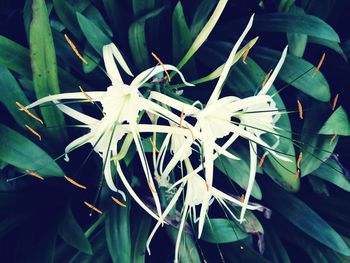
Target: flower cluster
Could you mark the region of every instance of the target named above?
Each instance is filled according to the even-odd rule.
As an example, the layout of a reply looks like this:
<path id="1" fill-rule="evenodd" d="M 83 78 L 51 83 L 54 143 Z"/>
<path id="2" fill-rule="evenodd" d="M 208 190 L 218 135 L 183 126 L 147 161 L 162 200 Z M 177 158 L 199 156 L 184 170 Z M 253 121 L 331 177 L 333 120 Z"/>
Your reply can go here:
<path id="1" fill-rule="evenodd" d="M 289 159 L 273 151 L 278 146 L 278 137 L 273 145 L 265 141 L 262 135 L 269 132 L 276 134 L 276 123 L 280 115 L 272 96 L 267 94 L 285 59 L 287 51 L 286 46 L 276 67 L 264 86 L 255 96 L 244 98 L 232 96 L 221 97 L 221 92 L 230 69 L 236 60 L 238 50 L 253 23 L 253 15 L 244 31 L 234 46 L 223 68 L 219 78 L 208 101 L 188 104 L 156 91 L 141 93 L 140 88 L 164 71 L 175 71 L 185 85 L 191 86 L 176 67 L 169 65 L 158 65 L 137 75 L 130 84 L 125 84 L 118 69 L 118 65 L 127 75 L 134 76 L 114 43 L 104 46 L 103 55 L 106 71 L 112 84 L 104 91 L 64 93 L 43 98 L 27 106 L 27 109 L 52 101 L 62 112 L 80 122 L 87 131 L 84 135 L 71 142 L 65 149 L 66 161 L 70 152 L 87 143 L 91 144 L 94 150 L 103 159 L 103 170 L 106 182 L 111 190 L 118 193 L 125 199 L 125 193 L 117 188 L 111 170 L 113 163 L 116 168 L 118 177 L 134 200 L 150 215 L 158 221 L 150 235 L 147 247 L 159 227 L 167 222 L 166 218 L 180 201 L 179 197 L 184 194 L 181 212 L 181 217 L 175 252 L 175 261 L 177 261 L 181 236 L 188 213 L 192 213 L 194 222 L 198 222 L 198 237 L 200 239 L 210 204 L 215 200 L 228 211 L 233 218 L 242 223 L 247 209 L 254 210 L 263 208 L 259 205 L 249 203 L 257 166 L 257 146 L 263 147 L 266 154 L 272 153 L 275 157 L 285 160 Z M 250 169 L 249 180 L 243 200 L 232 196 L 214 187 L 215 181 L 214 160 L 221 155 L 234 160 L 240 159 L 228 151 L 228 147 L 234 147 L 234 142 L 240 137 L 248 140 L 250 152 Z M 120 162 L 125 151 L 124 146 L 128 147 L 133 141 L 142 165 L 144 175 L 155 204 L 156 210 L 151 209 L 134 190 L 124 172 Z M 61 100 L 83 100 L 99 105 L 104 116 L 100 119 L 94 118 L 65 105 Z M 151 167 L 145 152 L 142 137 L 146 133 L 153 133 L 155 139 L 159 133 L 165 134 L 159 151 L 153 150 L 153 167 Z M 161 204 L 157 189 L 165 188 L 172 194 L 167 204 Z M 182 174 L 180 178 L 170 176 L 180 163 Z M 230 209 L 231 205 L 241 207 L 241 213 L 237 217 Z M 194 159 L 201 161 L 195 169 L 190 161 Z M 198 217 L 196 210 L 200 206 Z M 146 116 L 151 117 L 146 122 Z"/>

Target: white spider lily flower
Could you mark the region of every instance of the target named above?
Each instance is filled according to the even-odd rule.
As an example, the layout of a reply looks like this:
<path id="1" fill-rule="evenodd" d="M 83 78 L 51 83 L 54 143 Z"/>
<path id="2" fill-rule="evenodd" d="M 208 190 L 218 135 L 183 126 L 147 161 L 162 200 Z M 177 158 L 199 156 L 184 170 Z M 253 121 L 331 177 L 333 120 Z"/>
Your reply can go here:
<path id="1" fill-rule="evenodd" d="M 121 193 L 125 200 L 125 195 L 117 189 L 113 181 L 110 168 L 112 154 L 117 154 L 116 148 L 119 140 L 127 133 L 131 133 L 148 183 L 154 199 L 159 216 L 161 215 L 161 209 L 159 200 L 151 173 L 143 148 L 139 131 L 139 124 L 137 123 L 140 111 L 144 110 L 154 113 L 154 107 L 160 106 L 144 98 L 138 89 L 150 79 L 164 70 L 164 68 L 169 71 L 176 71 L 185 84 L 191 86 L 184 78 L 180 71 L 175 67 L 171 65 L 160 65 L 146 70 L 135 77 L 129 85 L 124 83 L 116 64 L 115 59 L 122 68 L 128 75 L 133 76 L 121 54 L 115 45 L 112 43 L 103 47 L 103 57 L 107 74 L 111 80 L 112 85 L 108 87 L 106 91 L 80 92 L 66 93 L 48 96 L 40 99 L 33 103 L 27 106 L 28 109 L 50 101 L 55 102 L 59 109 L 65 113 L 86 125 L 91 131 L 76 139 L 67 146 L 65 152 L 67 153 L 77 148 L 86 143 L 90 143 L 94 146 L 94 150 L 103 158 L 105 179 L 111 190 Z M 103 118 L 98 120 L 79 112 L 57 102 L 66 99 L 87 100 L 94 103 L 97 102 L 101 103 L 103 114 Z M 145 204 L 137 197 L 135 193 L 129 191 L 136 201 L 145 209 Z M 123 173 L 120 173 L 120 169 L 117 169 L 120 176 L 123 177 Z M 128 128 L 124 130 L 125 124 L 128 123 Z M 124 178 L 122 180 L 124 184 L 128 181 Z M 127 190 L 133 189 L 126 185 Z M 158 127 L 154 126 L 152 132 Z M 65 160 L 69 160 L 67 155 Z M 163 109 L 162 112 L 167 110 Z"/>
<path id="2" fill-rule="evenodd" d="M 203 230 L 206 212 L 212 201 L 216 200 L 229 212 L 231 216 L 237 220 L 239 220 L 233 213 L 226 203 L 228 203 L 234 206 L 242 206 L 241 201 L 221 191 L 214 187 L 211 187 L 208 191 L 206 181 L 196 173 L 194 173 L 193 168 L 188 158 L 185 163 L 188 174 L 188 176 L 184 177 L 187 180 L 182 181 L 181 185 L 176 192 L 170 201 L 167 207 L 162 214 L 162 220 L 164 220 L 175 205 L 186 185 L 186 197 L 183 206 L 175 250 L 175 262 L 178 262 L 178 256 L 182 233 L 183 231 L 188 213 L 192 212 L 194 223 L 198 222 L 198 238 L 200 238 Z M 146 243 L 148 252 L 150 254 L 149 246 L 152 239 L 158 229 L 161 225 L 161 220 L 157 222 L 150 235 Z M 256 204 L 252 205 L 248 204 L 247 208 L 253 210 L 260 210 L 264 208 Z M 196 208 L 199 204 L 201 206 L 200 215 L 197 219 L 196 212 Z"/>

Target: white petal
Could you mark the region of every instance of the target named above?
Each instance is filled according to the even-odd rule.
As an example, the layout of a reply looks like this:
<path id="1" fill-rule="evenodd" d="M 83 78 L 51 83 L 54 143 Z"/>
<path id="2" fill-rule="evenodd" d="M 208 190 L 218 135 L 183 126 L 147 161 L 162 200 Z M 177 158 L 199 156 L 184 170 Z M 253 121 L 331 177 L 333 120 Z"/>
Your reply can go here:
<path id="1" fill-rule="evenodd" d="M 67 145 L 65 149 L 65 156 L 64 160 L 68 162 L 69 160 L 68 153 L 69 153 L 74 150 L 85 144 L 89 142 L 89 140 L 93 137 L 93 133 L 92 135 L 90 132 L 76 139 Z"/>
<path id="2" fill-rule="evenodd" d="M 126 197 L 124 192 L 118 189 L 114 183 L 111 171 L 111 164 L 110 151 L 103 153 L 104 172 L 104 174 L 107 185 L 112 191 L 117 192 L 123 197 L 124 201 L 126 201 Z"/>
<path id="3" fill-rule="evenodd" d="M 55 103 L 56 107 L 60 109 L 62 112 L 75 119 L 85 124 L 90 125 L 94 124 L 99 121 L 100 120 L 98 120 L 87 115 L 77 111 L 63 104 L 60 104 L 58 100 L 57 102 L 56 100 L 52 102 Z"/>
<path id="4" fill-rule="evenodd" d="M 175 258 L 174 263 L 178 263 L 179 250 L 181 239 L 181 237 L 184 227 L 187 215 L 189 206 L 186 204 L 185 204 L 181 220 L 177 237 L 175 249 Z"/>
<path id="5" fill-rule="evenodd" d="M 210 201 L 211 196 L 205 193 L 204 195 L 203 201 L 201 205 L 200 216 L 199 215 L 198 232 L 198 239 L 200 239 L 203 229 L 205 221 L 205 219 L 207 212 L 209 204 L 209 199 Z"/>

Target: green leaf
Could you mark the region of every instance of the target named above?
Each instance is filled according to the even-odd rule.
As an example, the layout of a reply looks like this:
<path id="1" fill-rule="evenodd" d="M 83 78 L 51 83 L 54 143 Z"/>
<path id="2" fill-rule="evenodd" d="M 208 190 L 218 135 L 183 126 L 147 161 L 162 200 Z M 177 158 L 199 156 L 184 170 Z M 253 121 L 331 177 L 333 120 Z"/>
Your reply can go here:
<path id="1" fill-rule="evenodd" d="M 102 52 L 103 46 L 111 43 L 112 42 L 106 34 L 95 24 L 89 19 L 83 15 L 78 12 L 76 14 L 78 21 L 78 22 L 83 33 L 87 40 L 90 44 L 100 56 L 102 56 Z"/>
<path id="2" fill-rule="evenodd" d="M 162 7 L 154 10 L 150 12 L 133 22 L 130 26 L 128 32 L 128 36 L 130 48 L 134 61 L 136 65 L 139 69 L 144 69 L 148 68 L 150 63 L 149 61 L 150 53 L 147 46 L 145 24 L 147 20 L 160 14 L 166 7 Z"/>
<path id="3" fill-rule="evenodd" d="M 250 166 L 248 162 L 249 158 L 249 153 L 248 148 L 242 145 L 238 145 L 235 142 L 235 147 L 228 148 L 228 151 L 239 158 L 241 160 L 233 160 L 224 156 L 220 156 L 216 159 L 215 163 L 215 167 L 217 168 L 235 182 L 243 189 L 247 189 L 249 177 Z M 262 196 L 260 188 L 256 182 L 254 182 L 252 193 L 252 196 L 257 199 L 261 200 Z M 239 173 L 236 172 L 239 171 Z"/>
<path id="4" fill-rule="evenodd" d="M 69 205 L 68 205 L 65 210 L 65 211 L 60 220 L 58 226 L 58 233 L 65 242 L 82 252 L 86 253 L 90 255 L 92 254 L 92 249 L 90 244 L 88 240 L 85 236 L 83 231 L 78 223 L 75 218 Z"/>
<path id="5" fill-rule="evenodd" d="M 122 207 L 116 204 L 111 200 L 109 209 L 106 214 L 105 231 L 108 249 L 114 263 L 123 262 L 127 263 L 130 262 L 131 254 L 131 244 L 130 221 L 130 199 L 128 199 L 126 203 L 126 207 Z"/>
<path id="6" fill-rule="evenodd" d="M 121 29 L 126 27 L 125 23 L 127 22 L 125 18 L 125 10 L 122 5 L 122 2 L 113 0 L 102 0 L 106 14 L 107 14 L 109 24 L 112 28 L 116 36 L 115 36 L 120 43 L 123 39 L 125 31 Z"/>
<path id="7" fill-rule="evenodd" d="M 295 33 L 291 33 L 287 32 L 287 36 L 289 48 L 289 52 L 295 56 L 298 57 L 303 57 L 304 52 L 307 44 L 308 36 L 305 34 Z M 288 13 L 295 14 L 305 14 L 304 10 L 301 8 L 294 5 L 289 8 Z"/>
<path id="8" fill-rule="evenodd" d="M 184 14 L 182 6 L 180 0 L 175 7 L 172 18 L 172 26 L 173 38 L 172 36 L 173 42 L 172 40 L 173 59 L 174 63 L 178 63 L 185 54 L 190 47 L 192 43 L 192 36 L 187 24 Z M 186 69 L 193 74 L 195 67 L 193 59 L 186 63 Z"/>
<path id="9" fill-rule="evenodd" d="M 287 55 L 285 62 L 278 76 L 281 79 L 285 82 L 298 89 L 308 95 L 318 100 L 323 101 L 330 101 L 330 89 L 327 81 L 321 72 L 318 72 L 313 78 L 311 77 L 313 70 L 312 71 L 313 65 L 307 61 L 301 58 L 298 58 L 292 55 Z M 280 57 L 280 52 L 267 48 L 260 47 L 256 47 L 252 53 L 251 51 L 251 56 L 256 60 L 258 64 L 265 68 L 268 72 L 276 64 Z M 308 70 L 309 72 L 305 74 Z"/>
<path id="10" fill-rule="evenodd" d="M 84 12 L 83 13 L 85 17 L 87 17 L 96 25 L 101 29 L 103 30 L 105 34 L 106 34 L 110 37 L 113 37 L 113 34 L 110 28 L 106 22 L 105 21 L 102 15 L 98 9 L 91 4 L 84 10 Z"/>
<path id="11" fill-rule="evenodd" d="M 56 163 L 50 156 L 35 144 L 25 137 L 13 130 L 1 124 L 0 125 L 0 159 L 10 164 L 23 170 L 27 170 L 38 171 L 39 174 L 43 176 L 63 176 L 64 174 L 60 167 Z"/>
<path id="12" fill-rule="evenodd" d="M 291 262 L 286 249 L 283 244 L 280 238 L 273 228 L 267 224 L 268 225 L 263 227 L 265 227 L 265 232 L 264 237 L 266 244 L 266 251 L 264 252 L 264 256 L 272 262 L 275 263 L 281 263 L 279 262 L 287 263 L 291 263 Z"/>
<path id="13" fill-rule="evenodd" d="M 191 25 L 191 33 L 193 37 L 196 37 L 204 26 L 210 14 L 214 8 L 216 4 L 216 1 L 210 0 L 205 0 L 201 1 L 193 17 L 193 19 Z"/>
<path id="14" fill-rule="evenodd" d="M 281 0 L 278 7 L 278 11 L 288 11 L 290 7 L 294 4 L 295 0 Z"/>
<path id="15" fill-rule="evenodd" d="M 82 36 L 75 12 L 76 12 L 73 6 L 69 4 L 69 2 L 65 0 L 53 0 L 53 3 L 55 11 L 60 20 L 64 25 L 77 39 L 81 39 L 83 37 Z"/>
<path id="16" fill-rule="evenodd" d="M 184 231 L 182 234 L 182 237 L 179 249 L 179 262 L 194 263 L 200 263 L 202 262 L 195 242 L 193 236 L 192 236 Z M 177 236 L 178 234 L 178 230 L 172 227 L 166 226 L 167 233 L 174 244 L 176 243 Z"/>
<path id="17" fill-rule="evenodd" d="M 350 125 L 349 120 L 347 114 L 343 108 L 342 105 L 335 110 L 322 127 L 318 133 L 320 134 L 327 135 L 333 135 L 335 134 L 343 136 L 349 136 L 350 134 Z"/>
<path id="18" fill-rule="evenodd" d="M 319 168 L 312 172 L 312 174 L 320 178 L 336 185 L 346 191 L 350 192 L 350 183 L 346 177 L 344 173 L 343 169 L 339 164 L 334 158 L 329 158 L 325 163 L 321 164 Z"/>
<path id="19" fill-rule="evenodd" d="M 142 212 L 142 214 L 137 214 L 137 215 L 134 222 L 132 232 L 132 242 L 133 246 L 131 248 L 131 258 L 130 262 L 133 263 L 144 263 L 145 261 L 146 248 L 146 244 L 150 230 L 152 219 L 149 215 Z"/>
<path id="20" fill-rule="evenodd" d="M 338 42 L 326 40 L 321 38 L 315 37 L 310 37 L 309 35 L 308 40 L 308 42 L 324 46 L 332 49 L 341 55 L 344 60 L 347 61 L 347 58 L 342 48 L 339 44 Z"/>
<path id="21" fill-rule="evenodd" d="M 203 231 L 201 239 L 211 243 L 218 243 L 216 244 L 235 242 L 244 239 L 248 237 L 248 235 L 242 231 L 238 223 L 227 219 L 219 218 L 213 218 L 206 221 L 204 225 Z"/>
<path id="22" fill-rule="evenodd" d="M 311 237 L 333 250 L 345 255 L 350 255 L 350 250 L 337 232 L 312 209 L 298 198 L 284 191 L 273 184 L 269 184 L 269 189 L 263 193 L 270 208 L 274 209 L 295 226 Z"/>
<path id="23" fill-rule="evenodd" d="M 84 54 L 86 54 L 86 56 L 85 56 L 88 63 L 89 64 L 82 63 L 84 73 L 89 73 L 93 71 L 97 68 L 99 61 L 100 63 L 100 58 L 92 48 L 89 44 L 87 44 L 84 50 Z"/>
<path id="24" fill-rule="evenodd" d="M 23 105 L 28 105 L 29 101 L 19 85 L 16 80 L 8 69 L 0 65 L 0 89 L 2 96 L 0 97 L 0 101 L 7 109 L 16 122 L 23 128 L 24 128 L 25 123 L 36 130 L 42 125 L 26 114 L 22 111 L 20 111 L 18 107 L 15 103 L 17 101 Z"/>
<path id="25" fill-rule="evenodd" d="M 301 135 L 301 151 L 303 155 L 301 162 L 301 176 L 305 176 L 311 173 L 319 167 L 332 153 L 336 146 L 338 141 L 338 137 L 337 136 L 331 145 L 330 142 L 332 135 L 322 135 L 318 134 L 318 132 L 322 126 L 325 121 L 325 118 L 330 115 L 331 110 L 329 104 L 325 103 L 315 103 L 310 106 L 308 111 L 305 112 L 304 123 Z"/>
<path id="26" fill-rule="evenodd" d="M 33 0 L 33 17 L 30 26 L 30 32 L 29 37 L 30 43 L 31 61 L 33 76 L 33 82 L 36 95 L 38 99 L 46 96 L 60 93 L 60 89 L 58 81 L 56 58 L 55 49 L 53 42 L 52 35 L 48 18 L 48 15 L 44 0 Z M 46 126 L 52 127 L 47 131 L 55 140 L 58 143 L 63 143 L 67 136 L 63 113 L 55 107 L 43 107 L 40 109 Z"/>

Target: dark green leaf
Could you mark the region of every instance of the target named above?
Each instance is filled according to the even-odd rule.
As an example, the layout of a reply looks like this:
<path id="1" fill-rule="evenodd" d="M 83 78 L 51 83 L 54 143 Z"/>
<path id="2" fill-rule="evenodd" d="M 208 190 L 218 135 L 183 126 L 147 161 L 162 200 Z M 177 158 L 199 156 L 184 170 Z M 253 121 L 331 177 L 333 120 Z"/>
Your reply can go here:
<path id="1" fill-rule="evenodd" d="M 78 223 L 75 218 L 69 205 L 66 208 L 64 213 L 58 225 L 58 233 L 65 242 L 74 247 L 80 251 L 86 253 L 90 255 L 92 254 L 92 251 L 91 246 L 88 240 L 85 236 L 83 231 Z"/>
<path id="2" fill-rule="evenodd" d="M 211 243 L 217 243 L 219 244 L 224 243 L 228 243 L 238 241 L 244 239 L 248 237 L 248 235 L 242 231 L 238 223 L 227 219 L 219 218 L 213 218 L 206 221 L 201 238 L 201 239 Z"/>
<path id="3" fill-rule="evenodd" d="M 142 212 L 142 215 L 137 215 L 136 220 L 134 221 L 132 233 L 132 242 L 133 246 L 131 248 L 131 263 L 144 263 L 145 261 L 146 247 L 146 243 L 148 238 L 151 225 L 152 218 L 149 215 Z"/>
<path id="4" fill-rule="evenodd" d="M 33 0 L 33 16 L 30 28 L 30 35 L 29 33 L 30 43 L 31 61 L 33 76 L 33 82 L 36 95 L 38 99 L 46 96 L 60 93 L 60 89 L 58 81 L 56 58 L 55 49 L 53 42 L 51 29 L 49 24 L 48 15 L 44 0 Z M 63 113 L 54 107 L 42 107 L 41 112 L 46 126 L 53 127 L 48 130 L 48 133 L 54 138 L 57 143 L 62 142 L 67 138 Z"/>
<path id="5" fill-rule="evenodd" d="M 265 230 L 264 238 L 266 242 L 266 250 L 264 254 L 264 256 L 272 262 L 274 263 L 278 263 L 282 262 L 285 263 L 291 263 L 291 262 L 286 249 L 281 241 L 280 237 L 278 235 L 275 231 L 271 226 L 264 226 L 266 231 Z M 268 222 L 267 225 L 269 224 Z"/>
<path id="6" fill-rule="evenodd" d="M 347 114 L 343 108 L 342 105 L 335 110 L 322 127 L 319 132 L 319 134 L 328 135 L 333 135 L 335 134 L 343 136 L 349 136 L 350 134 L 350 125 L 349 120 Z"/>
<path id="7" fill-rule="evenodd" d="M 191 31 L 192 37 L 196 37 L 202 29 L 207 21 L 210 14 L 216 5 L 218 1 L 208 0 L 205 0 L 201 1 L 193 17 L 192 23 L 191 26 Z"/>
<path id="8" fill-rule="evenodd" d="M 308 37 L 308 42 L 320 45 L 325 46 L 332 49 L 338 53 L 343 57 L 346 62 L 347 60 L 347 58 L 342 48 L 339 44 L 338 42 L 326 40 L 321 38 L 315 37 Z"/>
<path id="9" fill-rule="evenodd" d="M 102 30 L 103 30 L 105 34 L 106 34 L 110 37 L 113 37 L 113 34 L 110 28 L 105 21 L 102 15 L 98 9 L 92 5 L 90 5 L 84 10 L 83 14 L 87 17 L 96 25 Z"/>
<path id="10" fill-rule="evenodd" d="M 64 174 L 60 167 L 56 163 L 51 157 L 35 144 L 25 137 L 13 130 L 1 124 L 0 125 L 0 159 L 14 166 L 24 170 L 28 169 L 34 171 L 38 171 L 39 174 L 43 176 L 63 176 Z"/>
<path id="11" fill-rule="evenodd" d="M 295 56 L 298 57 L 303 57 L 304 52 L 306 47 L 308 36 L 305 34 L 295 33 L 291 33 L 287 32 L 287 36 L 289 48 L 289 52 Z M 304 10 L 301 8 L 294 5 L 289 7 L 288 13 L 295 14 L 301 14 L 301 15 L 305 14 Z"/>

